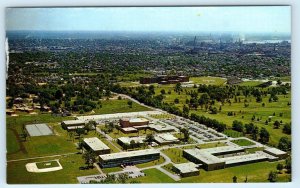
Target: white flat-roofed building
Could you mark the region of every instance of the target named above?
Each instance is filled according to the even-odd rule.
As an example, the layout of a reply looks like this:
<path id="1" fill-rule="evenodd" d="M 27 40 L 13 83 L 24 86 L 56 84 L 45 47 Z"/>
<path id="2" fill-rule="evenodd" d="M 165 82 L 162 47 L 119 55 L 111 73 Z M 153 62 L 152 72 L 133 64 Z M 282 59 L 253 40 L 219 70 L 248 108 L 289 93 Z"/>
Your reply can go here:
<path id="1" fill-rule="evenodd" d="M 270 148 L 266 148 L 263 150 L 264 152 L 276 157 L 280 158 L 278 159 L 283 159 L 287 157 L 288 156 L 287 152 L 285 152 L 276 148 L 274 148 L 268 147 Z"/>
<path id="2" fill-rule="evenodd" d="M 175 128 L 173 126 L 167 125 L 154 124 L 151 124 L 150 123 L 149 128 L 156 131 L 157 132 L 170 132 L 175 131 Z"/>
<path id="3" fill-rule="evenodd" d="M 174 171 L 179 174 L 183 177 L 195 176 L 199 175 L 199 168 L 198 170 L 199 165 L 196 164 L 191 162 L 186 162 L 188 163 L 174 164 L 173 167 L 173 171 Z"/>
<path id="4" fill-rule="evenodd" d="M 63 129 L 67 129 L 69 127 L 75 127 L 75 129 L 81 127 L 81 126 L 85 126 L 85 122 L 82 120 L 65 120 L 67 121 L 62 121 L 61 124 L 63 128 Z"/>
<path id="5" fill-rule="evenodd" d="M 197 164 L 202 164 L 204 169 L 208 170 L 208 171 L 212 170 L 221 169 L 225 167 L 225 162 L 221 159 L 207 152 L 201 151 L 203 150 L 198 149 L 194 148 L 196 149 L 187 149 L 183 150 L 183 156 L 188 159 L 188 160 Z"/>
<path id="6" fill-rule="evenodd" d="M 97 137 L 93 137 L 91 138 L 86 138 L 83 140 L 84 144 L 84 145 L 86 148 L 86 149 L 94 151 L 97 155 L 103 154 L 107 154 L 110 153 L 110 148 L 99 139 Z"/>
<path id="7" fill-rule="evenodd" d="M 171 134 L 169 133 L 166 133 L 162 134 L 158 134 L 154 135 L 154 139 L 158 144 L 162 145 L 166 144 L 170 144 L 179 142 L 179 139 Z"/>
<path id="8" fill-rule="evenodd" d="M 144 149 L 146 150 L 141 150 L 125 152 L 113 153 L 111 154 L 99 155 L 99 162 L 101 167 L 105 168 L 110 167 L 114 167 L 124 165 L 130 165 L 148 162 L 154 160 L 159 159 L 160 155 L 160 153 L 158 150 L 152 149 Z"/>
<path id="9" fill-rule="evenodd" d="M 144 140 L 147 138 L 144 136 L 138 136 L 136 137 L 121 137 L 117 139 L 118 144 L 122 146 L 124 149 L 128 149 L 128 147 L 131 148 L 140 147 L 138 146 L 144 145 Z"/>
<path id="10" fill-rule="evenodd" d="M 209 153 L 213 155 L 224 155 L 228 154 L 233 153 L 243 152 L 245 149 L 239 146 L 233 146 L 229 145 L 231 146 L 227 146 L 215 147 L 211 148 L 201 149 L 201 151 Z"/>
<path id="11" fill-rule="evenodd" d="M 226 167 L 230 167 L 245 164 L 249 164 L 251 163 L 264 161 L 268 160 L 268 157 L 266 155 L 262 155 L 260 152 L 256 152 L 256 153 L 242 155 L 238 155 L 224 158 L 223 159 L 225 162 Z"/>

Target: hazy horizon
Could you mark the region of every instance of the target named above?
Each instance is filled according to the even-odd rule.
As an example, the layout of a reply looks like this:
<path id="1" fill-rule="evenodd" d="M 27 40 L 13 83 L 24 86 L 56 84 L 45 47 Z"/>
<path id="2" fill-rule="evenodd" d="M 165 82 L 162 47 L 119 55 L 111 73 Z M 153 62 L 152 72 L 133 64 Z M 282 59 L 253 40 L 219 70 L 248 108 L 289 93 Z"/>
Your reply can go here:
<path id="1" fill-rule="evenodd" d="M 291 34 L 291 6 L 285 6 L 213 6 L 209 7 L 122 7 L 70 8 L 6 8 L 6 31 L 63 31 L 67 32 L 72 31 L 107 32 L 105 31 L 130 32 L 184 32 L 193 33 L 197 32 L 226 33 L 260 33 L 283 34 Z"/>

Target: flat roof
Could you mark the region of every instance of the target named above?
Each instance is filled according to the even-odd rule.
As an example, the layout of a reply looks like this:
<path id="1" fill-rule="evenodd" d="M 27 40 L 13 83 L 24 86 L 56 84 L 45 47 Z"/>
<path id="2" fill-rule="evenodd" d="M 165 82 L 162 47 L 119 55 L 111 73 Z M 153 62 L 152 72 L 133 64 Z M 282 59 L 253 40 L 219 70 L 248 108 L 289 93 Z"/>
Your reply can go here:
<path id="1" fill-rule="evenodd" d="M 267 159 L 269 158 L 265 155 L 260 154 L 262 153 L 251 153 L 253 154 L 240 155 L 234 156 L 223 158 L 223 159 L 225 162 L 225 164 L 232 164 L 246 162 L 254 161 L 263 159 Z"/>
<path id="2" fill-rule="evenodd" d="M 95 151 L 104 150 L 111 149 L 106 145 L 101 141 L 101 140 L 96 137 L 91 137 L 93 138 L 86 138 L 83 140 L 91 149 Z"/>
<path id="3" fill-rule="evenodd" d="M 272 147 L 264 149 L 264 151 L 266 151 L 276 155 L 283 155 L 287 153 L 283 151 L 276 148 L 270 148 Z"/>
<path id="4" fill-rule="evenodd" d="M 25 127 L 30 136 L 41 136 L 52 135 L 53 133 L 53 132 L 49 127 L 47 124 L 29 124 L 31 125 L 26 125 Z"/>
<path id="5" fill-rule="evenodd" d="M 200 165 L 198 165 L 192 162 L 188 162 L 186 163 L 176 164 L 172 165 L 181 172 L 179 173 L 186 173 L 198 171 L 200 170 L 196 168 Z"/>
<path id="6" fill-rule="evenodd" d="M 150 124 L 149 127 L 159 131 L 167 130 L 171 130 L 169 131 L 174 130 L 175 130 L 175 128 L 169 125 L 164 125 L 154 124 Z"/>
<path id="7" fill-rule="evenodd" d="M 81 124 L 85 124 L 85 121 L 81 120 L 65 120 L 67 121 L 63 121 L 61 122 L 67 125 L 74 125 Z"/>
<path id="8" fill-rule="evenodd" d="M 164 133 L 166 134 L 158 134 L 154 135 L 154 139 L 160 143 L 169 142 L 174 142 L 178 141 L 178 138 L 169 133 Z"/>
<path id="9" fill-rule="evenodd" d="M 134 123 L 145 122 L 149 122 L 149 120 L 145 118 L 131 118 L 129 121 L 130 123 Z"/>
<path id="10" fill-rule="evenodd" d="M 119 118 L 128 117 L 141 116 L 150 115 L 163 114 L 163 112 L 154 110 L 155 111 L 144 111 L 136 112 L 120 113 L 108 114 L 98 115 L 80 116 L 76 118 L 79 120 L 85 120 L 83 121 L 92 120 L 99 120 L 104 119 Z"/>
<path id="11" fill-rule="evenodd" d="M 130 144 L 130 143 L 132 140 L 136 142 L 137 143 L 144 143 L 144 141 L 146 137 L 145 136 L 142 136 L 138 137 L 121 137 L 117 139 L 119 140 L 123 143 Z"/>
<path id="12" fill-rule="evenodd" d="M 223 146 L 221 147 L 217 147 L 211 148 L 201 149 L 201 151 L 207 152 L 211 154 L 216 154 L 226 152 L 231 152 L 243 150 L 245 149 L 239 146 Z"/>
<path id="13" fill-rule="evenodd" d="M 141 156 L 153 154 L 159 154 L 161 153 L 157 150 L 155 149 L 144 149 L 146 150 L 141 150 L 125 152 L 113 153 L 111 154 L 99 155 L 100 158 L 105 161 L 106 160 L 119 159 L 131 157 Z"/>
<path id="14" fill-rule="evenodd" d="M 124 127 L 126 128 L 121 128 L 122 130 L 127 131 L 136 131 L 138 129 L 131 127 Z"/>
<path id="15" fill-rule="evenodd" d="M 189 154 L 206 164 L 212 164 L 225 162 L 223 160 L 207 152 L 205 152 L 199 149 L 195 148 L 193 149 L 185 149 L 184 151 Z"/>
<path id="16" fill-rule="evenodd" d="M 84 128 L 84 126 L 82 125 L 78 126 L 70 126 L 66 128 L 69 130 L 71 130 L 79 128 Z"/>

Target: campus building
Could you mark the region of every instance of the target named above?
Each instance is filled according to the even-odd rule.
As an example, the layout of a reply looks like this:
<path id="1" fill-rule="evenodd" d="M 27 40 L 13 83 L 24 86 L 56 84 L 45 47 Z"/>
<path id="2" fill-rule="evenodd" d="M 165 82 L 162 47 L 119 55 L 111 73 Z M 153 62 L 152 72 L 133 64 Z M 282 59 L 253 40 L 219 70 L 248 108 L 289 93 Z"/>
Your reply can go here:
<path id="1" fill-rule="evenodd" d="M 189 149 L 183 150 L 183 156 L 190 161 L 197 164 L 202 164 L 203 168 L 208 171 L 214 170 L 221 169 L 225 168 L 225 162 L 221 159 L 207 152 L 201 151 L 203 150 L 198 149 L 194 148 L 196 149 Z"/>
<path id="2" fill-rule="evenodd" d="M 276 148 L 267 148 L 263 150 L 264 152 L 276 157 L 280 158 L 278 159 L 283 159 L 287 158 L 288 155 L 287 152 L 285 152 Z"/>
<path id="3" fill-rule="evenodd" d="M 123 118 L 121 119 L 120 120 L 120 124 L 122 128 L 131 127 L 137 126 L 141 126 L 148 125 L 149 124 L 149 120 L 144 118 Z"/>
<path id="4" fill-rule="evenodd" d="M 159 145 L 163 145 L 177 143 L 179 142 L 179 139 L 171 134 L 169 133 L 165 133 L 161 134 L 158 134 L 154 135 L 154 139 L 156 143 L 157 142 Z"/>
<path id="5" fill-rule="evenodd" d="M 144 141 L 147 138 L 144 136 L 138 136 L 136 137 L 121 137 L 117 139 L 117 143 L 124 148 L 128 149 L 129 148 L 133 148 L 141 146 L 145 144 Z"/>
<path id="6" fill-rule="evenodd" d="M 159 75 L 155 77 L 141 77 L 140 80 L 140 84 L 149 84 L 153 83 L 166 84 L 174 84 L 182 82 L 189 82 L 189 77 L 187 76 L 179 76 L 175 75 L 173 76 L 163 75 Z"/>
<path id="7" fill-rule="evenodd" d="M 65 120 L 67 121 L 62 121 L 61 124 L 63 129 L 65 129 L 69 131 L 72 130 L 76 130 L 78 128 L 84 128 L 85 124 L 85 121 L 81 120 Z"/>
<path id="8" fill-rule="evenodd" d="M 185 177 L 196 176 L 200 174 L 199 169 L 198 170 L 199 165 L 196 164 L 191 162 L 187 162 L 187 163 L 174 164 L 173 167 L 173 171 L 177 173 L 178 175 L 179 173 L 181 177 Z"/>
<path id="9" fill-rule="evenodd" d="M 106 154 L 110 153 L 110 148 L 99 139 L 97 137 L 93 137 L 91 138 L 85 138 L 83 141 L 84 148 L 88 150 L 91 150 L 97 154 L 97 155 Z"/>
<path id="10" fill-rule="evenodd" d="M 152 149 L 147 149 L 145 150 L 141 150 L 125 152 L 113 153 L 111 154 L 99 155 L 99 163 L 102 168 L 106 168 L 115 167 L 123 165 L 130 165 L 148 162 L 154 160 L 156 160 L 160 158 L 160 153 L 158 150 Z"/>

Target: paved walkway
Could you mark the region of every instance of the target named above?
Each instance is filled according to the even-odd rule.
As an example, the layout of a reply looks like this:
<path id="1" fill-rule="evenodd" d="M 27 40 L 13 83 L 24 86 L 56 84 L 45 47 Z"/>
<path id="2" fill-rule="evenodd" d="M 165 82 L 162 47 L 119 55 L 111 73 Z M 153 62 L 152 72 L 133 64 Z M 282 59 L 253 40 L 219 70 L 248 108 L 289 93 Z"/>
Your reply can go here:
<path id="1" fill-rule="evenodd" d="M 45 156 L 38 157 L 26 158 L 21 159 L 9 160 L 6 162 L 12 162 L 21 161 L 28 160 L 37 159 L 46 158 L 55 157 L 64 156 L 76 154 L 79 152 L 75 152 L 73 153 L 68 153 L 55 155 Z"/>
<path id="2" fill-rule="evenodd" d="M 102 135 L 106 137 L 107 141 L 117 149 L 117 150 L 121 152 L 123 151 L 112 142 L 113 140 L 112 136 L 111 138 L 108 134 L 106 134 L 103 132 L 97 127 L 96 126 L 96 131 Z"/>

